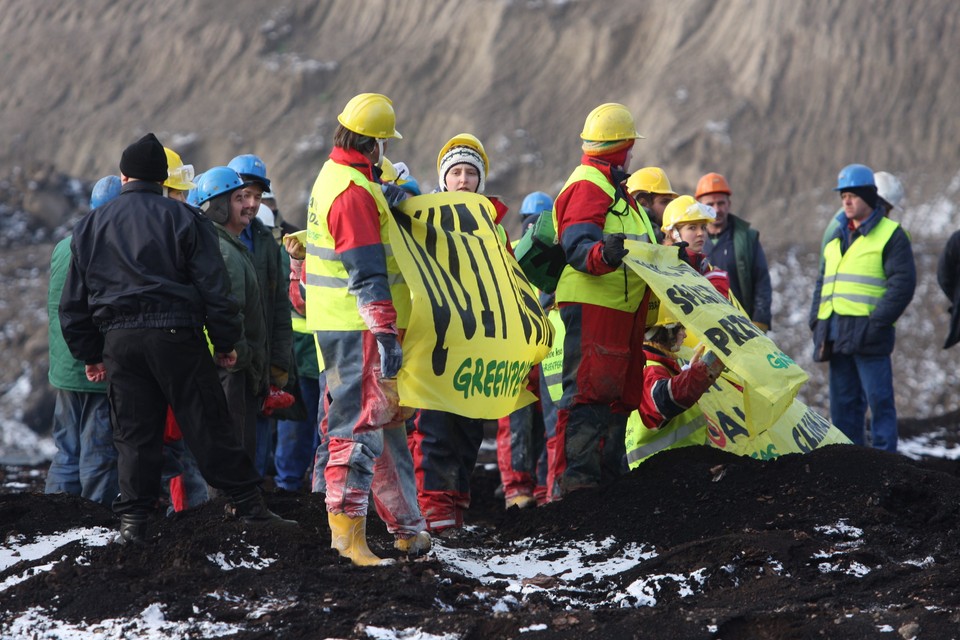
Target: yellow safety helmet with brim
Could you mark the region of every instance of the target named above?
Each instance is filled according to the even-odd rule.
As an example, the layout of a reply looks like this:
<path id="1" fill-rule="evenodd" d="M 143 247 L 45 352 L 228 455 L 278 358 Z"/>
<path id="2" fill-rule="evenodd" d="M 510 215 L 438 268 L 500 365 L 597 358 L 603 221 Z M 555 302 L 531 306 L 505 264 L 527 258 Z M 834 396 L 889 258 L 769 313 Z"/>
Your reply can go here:
<path id="1" fill-rule="evenodd" d="M 489 159 L 481 142 L 476 136 L 468 133 L 460 133 L 451 138 L 441 149 L 437 159 L 437 169 L 440 173 L 443 157 L 453 148 L 459 146 L 464 146 L 475 150 L 482 158 L 484 165 L 484 172 L 489 175 Z"/>
<path id="2" fill-rule="evenodd" d="M 618 103 L 605 103 L 592 110 L 585 120 L 584 127 L 580 135 L 582 140 L 594 142 L 602 142 L 635 139 L 642 139 L 646 137 L 637 132 L 634 118 L 627 107 Z"/>
<path id="3" fill-rule="evenodd" d="M 376 93 L 362 93 L 349 100 L 343 110 L 338 116 L 338 122 L 347 129 L 361 135 L 379 139 L 385 139 L 389 138 L 402 139 L 402 135 L 395 129 L 396 117 L 391 100 L 384 95 Z"/>
<path id="4" fill-rule="evenodd" d="M 195 174 L 193 165 L 185 165 L 182 160 L 179 154 L 168 148 L 164 147 L 168 168 L 168 178 L 163 182 L 163 186 L 173 190 L 184 191 L 189 191 L 197 186 L 193 181 Z"/>
<path id="5" fill-rule="evenodd" d="M 698 202 L 692 195 L 682 195 L 670 202 L 663 211 L 662 231 L 666 233 L 672 230 L 679 224 L 695 224 L 699 223 L 708 224 L 716 220 L 716 212 L 712 207 Z"/>
<path id="6" fill-rule="evenodd" d="M 629 193 L 645 192 L 655 194 L 671 195 L 675 197 L 680 196 L 673 189 L 663 169 L 656 167 L 645 167 L 633 173 L 627 180 L 627 189 Z"/>

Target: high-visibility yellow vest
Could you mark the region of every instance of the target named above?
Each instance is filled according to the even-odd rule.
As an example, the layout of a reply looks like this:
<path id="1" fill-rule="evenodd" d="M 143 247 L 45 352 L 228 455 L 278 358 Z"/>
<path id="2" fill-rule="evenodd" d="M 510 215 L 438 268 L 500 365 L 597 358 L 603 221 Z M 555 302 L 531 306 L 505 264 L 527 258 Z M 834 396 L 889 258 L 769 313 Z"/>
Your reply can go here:
<path id="1" fill-rule="evenodd" d="M 824 249 L 824 276 L 817 319 L 826 320 L 834 313 L 845 316 L 868 316 L 874 310 L 886 291 L 886 278 L 883 268 L 883 250 L 900 224 L 883 217 L 868 234 L 857 237 L 851 244 L 845 253 L 841 253 L 841 238 L 833 238 Z"/>
<path id="2" fill-rule="evenodd" d="M 356 297 L 348 291 L 348 272 L 335 252 L 335 242 L 328 226 L 328 215 L 333 201 L 353 183 L 367 190 L 375 200 L 379 213 L 381 240 L 386 256 L 387 276 L 394 307 L 396 308 L 398 328 L 406 327 L 410 311 L 410 293 L 391 250 L 388 223 L 390 210 L 378 184 L 370 182 L 358 169 L 328 160 L 321 170 L 313 187 L 308 210 L 308 222 L 306 266 L 307 306 L 306 323 L 310 330 L 328 330 L 332 331 L 363 330 L 368 329 L 358 311 Z"/>
<path id="3" fill-rule="evenodd" d="M 624 265 L 611 273 L 599 276 L 587 274 L 567 265 L 561 273 L 556 291 L 557 302 L 573 302 L 586 303 L 629 312 L 636 311 L 640 306 L 646 286 L 636 272 Z M 567 181 L 561 193 L 575 183 L 585 179 L 601 188 L 611 198 L 611 205 L 607 212 L 602 234 L 624 233 L 628 239 L 654 243 L 655 234 L 649 220 L 625 199 L 617 196 L 615 188 L 599 169 L 588 165 L 579 165 Z M 553 212 L 554 227 L 559 229 L 556 206 Z"/>
<path id="4" fill-rule="evenodd" d="M 563 350 L 565 335 L 565 326 L 560 316 L 559 310 L 555 307 L 548 312 L 548 318 L 554 328 L 555 334 L 553 346 L 551 350 L 541 363 L 542 374 L 546 383 L 548 394 L 554 403 L 559 402 L 562 396 L 562 378 Z"/>
<path id="5" fill-rule="evenodd" d="M 625 441 L 626 455 L 629 468 L 634 469 L 644 460 L 656 453 L 671 448 L 706 444 L 706 430 L 708 423 L 701 409 L 695 403 L 693 406 L 670 420 L 660 429 L 650 429 L 645 426 L 637 412 L 633 412 L 628 420 Z M 646 360 L 646 366 L 657 366 L 668 368 L 663 364 L 654 360 Z"/>

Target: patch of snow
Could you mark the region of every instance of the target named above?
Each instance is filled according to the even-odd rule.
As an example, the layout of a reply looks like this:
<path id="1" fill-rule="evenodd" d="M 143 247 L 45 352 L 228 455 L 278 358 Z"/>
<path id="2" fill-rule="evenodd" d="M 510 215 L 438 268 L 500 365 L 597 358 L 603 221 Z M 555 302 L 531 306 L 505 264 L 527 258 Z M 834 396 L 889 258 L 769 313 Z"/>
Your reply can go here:
<path id="1" fill-rule="evenodd" d="M 46 610 L 40 607 L 34 607 L 0 626 L 0 638 L 55 638 L 59 640 L 82 640 L 90 638 L 123 638 L 127 640 L 152 640 L 159 637 L 190 637 L 219 638 L 236 634 L 245 629 L 241 626 L 191 618 L 183 622 L 166 620 L 162 604 L 152 604 L 145 608 L 138 618 L 116 619 L 107 619 L 97 622 L 68 623 L 48 617 Z"/>
<path id="2" fill-rule="evenodd" d="M 701 568 L 687 575 L 679 574 L 666 574 L 646 576 L 628 585 L 625 592 L 614 595 L 613 601 L 623 607 L 630 606 L 647 606 L 652 607 L 657 604 L 657 596 L 665 589 L 667 584 L 673 581 L 677 586 L 677 592 L 680 597 L 688 597 L 694 595 L 707 579 L 706 568 Z"/>
<path id="3" fill-rule="evenodd" d="M 438 635 L 425 632 L 417 628 L 409 628 L 398 630 L 384 628 L 372 626 L 365 626 L 364 631 L 368 637 L 377 640 L 458 640 L 462 637 L 459 634 L 449 633 Z"/>
<path id="4" fill-rule="evenodd" d="M 245 568 L 257 570 L 265 568 L 277 560 L 274 558 L 261 558 L 259 548 L 255 546 L 247 544 L 245 549 L 241 548 L 236 548 L 226 552 L 219 552 L 215 554 L 209 554 L 206 558 L 218 566 L 225 571 L 230 571 L 239 568 Z"/>
<path id="5" fill-rule="evenodd" d="M 548 629 L 547 625 L 543 623 L 538 623 L 540 624 L 535 624 L 525 627 L 520 628 L 518 632 L 523 633 L 534 631 L 544 631 Z"/>
<path id="6" fill-rule="evenodd" d="M 818 532 L 833 536 L 842 536 L 852 540 L 863 536 L 863 530 L 848 524 L 846 519 L 840 519 L 836 524 L 819 526 L 813 527 Z"/>
<path id="7" fill-rule="evenodd" d="M 3 571 L 21 562 L 27 562 L 43 558 L 65 545 L 78 540 L 86 547 L 103 546 L 117 540 L 117 531 L 100 527 L 92 528 L 80 528 L 38 537 L 31 542 L 25 543 L 23 536 L 9 536 L 0 547 L 0 571 Z"/>

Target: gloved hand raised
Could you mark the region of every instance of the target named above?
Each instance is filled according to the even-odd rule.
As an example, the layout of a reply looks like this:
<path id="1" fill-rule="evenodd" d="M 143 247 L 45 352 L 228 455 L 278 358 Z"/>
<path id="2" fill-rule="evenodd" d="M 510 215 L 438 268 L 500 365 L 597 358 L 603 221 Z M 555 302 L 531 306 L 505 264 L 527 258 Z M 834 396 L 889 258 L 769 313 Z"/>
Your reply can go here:
<path id="1" fill-rule="evenodd" d="M 689 244 L 683 240 L 675 244 L 678 250 L 678 257 L 680 261 L 686 263 L 699 272 L 695 257 L 691 255 L 687 250 Z"/>
<path id="2" fill-rule="evenodd" d="M 399 370 L 402 366 L 403 356 L 402 350 L 397 336 L 389 333 L 376 333 L 375 337 L 377 341 L 380 360 L 381 378 L 395 378 L 398 374 Z"/>
<path id="3" fill-rule="evenodd" d="M 619 267 L 622 263 L 623 257 L 627 255 L 628 250 L 624 248 L 624 241 L 626 237 L 624 233 L 615 233 L 604 236 L 603 240 L 602 257 L 603 261 L 609 266 L 614 267 Z"/>

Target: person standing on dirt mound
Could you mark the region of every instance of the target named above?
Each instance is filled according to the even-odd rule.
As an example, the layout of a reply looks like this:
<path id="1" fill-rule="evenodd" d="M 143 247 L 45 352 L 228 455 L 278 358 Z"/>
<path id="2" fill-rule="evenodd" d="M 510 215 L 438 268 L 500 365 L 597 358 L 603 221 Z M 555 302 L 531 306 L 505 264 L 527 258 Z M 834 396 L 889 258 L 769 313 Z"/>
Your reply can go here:
<path id="1" fill-rule="evenodd" d="M 267 414 L 271 409 L 271 405 L 287 385 L 293 357 L 291 310 L 288 294 L 288 281 L 289 266 L 283 256 L 284 252 L 270 230 L 257 218 L 263 194 L 272 188 L 265 163 L 256 154 L 243 154 L 233 158 L 227 166 L 238 173 L 243 182 L 244 217 L 247 221 L 238 238 L 248 249 L 259 284 L 261 301 L 265 322 L 268 384 L 261 395 Z M 267 474 L 272 456 L 276 421 L 263 413 L 256 416 L 255 464 L 260 474 Z"/>
<path id="2" fill-rule="evenodd" d="M 49 383 L 57 390 L 52 432 L 57 449 L 47 474 L 44 493 L 66 493 L 81 496 L 109 507 L 118 494 L 117 452 L 113 442 L 106 383 L 88 381 L 85 372 L 85 363 L 72 357 L 61 330 L 58 307 L 71 262 L 70 235 L 56 245 L 52 253 L 48 289 Z M 121 181 L 119 176 L 110 175 L 102 178 L 93 186 L 89 209 L 96 209 L 120 195 Z"/>
<path id="3" fill-rule="evenodd" d="M 328 459 L 323 473 L 332 548 L 360 567 L 386 563 L 368 548 L 365 527 L 371 488 L 381 517 L 395 536 L 395 547 L 410 554 L 429 550 L 431 541 L 419 509 L 403 415 L 396 394 L 396 378 L 403 361 L 400 333 L 409 320 L 410 293 L 390 248 L 389 229 L 390 209 L 373 171 L 389 139 L 400 139 L 392 102 L 383 94 L 365 93 L 353 97 L 339 114 L 333 148 L 314 184 L 308 208 L 306 314 L 307 327 L 314 331 L 327 374 L 326 427 Z"/>
<path id="4" fill-rule="evenodd" d="M 218 371 L 235 431 L 248 455 L 253 459 L 257 450 L 257 422 L 260 405 L 266 393 L 268 384 L 267 355 L 267 327 L 258 277 L 249 251 L 240 238 L 242 232 L 252 221 L 251 200 L 243 192 L 244 182 L 234 170 L 228 167 L 221 166 L 209 169 L 197 180 L 198 206 L 207 218 L 213 222 L 217 232 L 220 253 L 226 268 L 230 295 L 240 304 L 241 338 L 234 344 L 238 355 L 235 364 Z"/>
<path id="5" fill-rule="evenodd" d="M 259 489 L 261 479 L 234 434 L 215 366 L 228 367 L 237 361 L 234 346 L 241 335 L 237 303 L 229 296 L 224 265 L 219 253 L 214 227 L 192 207 L 163 196 L 162 184 L 168 177 L 166 156 L 161 144 L 152 132 L 124 149 L 120 163 L 122 187 L 120 196 L 81 219 L 74 228 L 71 246 L 73 255 L 59 310 L 64 337 L 74 357 L 84 361 L 87 378 L 95 382 L 107 380 L 115 444 L 117 448 L 120 495 L 113 505 L 121 520 L 120 530 L 122 541 L 142 545 L 148 542 L 146 527 L 159 502 L 163 438 L 167 405 L 171 406 L 206 481 L 229 496 L 239 520 L 248 525 L 297 525 L 270 512 Z M 206 325 L 217 359 L 210 357 L 202 327 Z"/>
<path id="6" fill-rule="evenodd" d="M 563 393 L 558 405 L 556 435 L 552 444 L 555 452 L 548 479 L 548 499 L 559 500 L 565 493 L 610 482 L 626 471 L 624 437 L 628 414 L 640 405 L 640 385 L 627 381 L 640 379 L 645 360 L 642 349 L 645 326 L 647 287 L 637 273 L 623 264 L 625 239 L 654 243 L 655 233 L 647 216 L 623 187 L 635 140 L 642 137 L 637 131 L 632 114 L 623 104 L 609 103 L 598 106 L 587 116 L 581 136 L 584 155 L 556 199 L 553 222 L 568 262 L 561 273 L 555 295 L 566 331 L 563 347 Z"/>
<path id="7" fill-rule="evenodd" d="M 865 444 L 865 413 L 870 406 L 872 447 L 893 452 L 897 451 L 898 435 L 891 358 L 895 340 L 894 324 L 912 300 L 916 284 L 915 264 L 909 237 L 899 224 L 886 217 L 886 209 L 879 198 L 873 170 L 863 164 L 851 164 L 841 170 L 835 190 L 840 192 L 846 223 L 840 225 L 826 246 L 810 312 L 809 324 L 813 334 L 815 362 L 829 362 L 831 421 L 855 444 Z"/>
<path id="8" fill-rule="evenodd" d="M 628 192 L 635 198 L 639 206 L 643 207 L 657 234 L 657 241 L 662 243 L 663 235 L 659 228 L 662 224 L 664 211 L 667 205 L 679 196 L 673 190 L 670 182 L 662 168 L 652 166 L 643 168 L 631 174 L 626 183 Z"/>
<path id="9" fill-rule="evenodd" d="M 741 218 L 731 213 L 732 192 L 725 178 L 717 173 L 708 173 L 699 179 L 694 197 L 701 203 L 708 205 L 716 211 L 716 219 L 707 226 L 710 237 L 703 251 L 714 265 L 728 273 L 731 289 L 748 316 L 760 330 L 769 331 L 772 319 L 771 307 L 772 289 L 767 260 L 759 239 L 759 233 Z"/>
<path id="10" fill-rule="evenodd" d="M 470 479 L 477 461 L 484 434 L 484 419 L 464 417 L 453 412 L 422 408 L 415 417 L 414 429 L 410 437 L 415 466 L 419 502 L 430 532 L 444 537 L 455 535 L 462 529 L 464 514 L 471 502 Z M 489 167 L 489 159 L 482 143 L 473 134 L 461 133 L 448 140 L 439 152 L 437 160 L 438 182 L 437 192 L 461 192 L 484 194 Z M 495 223 L 502 242 L 509 248 L 509 239 L 500 223 L 508 208 L 495 197 L 488 197 L 496 210 Z"/>

